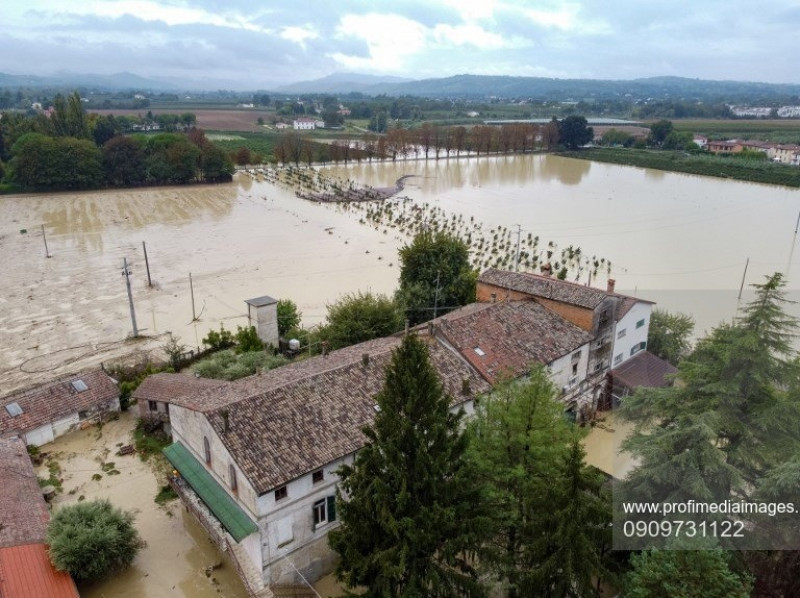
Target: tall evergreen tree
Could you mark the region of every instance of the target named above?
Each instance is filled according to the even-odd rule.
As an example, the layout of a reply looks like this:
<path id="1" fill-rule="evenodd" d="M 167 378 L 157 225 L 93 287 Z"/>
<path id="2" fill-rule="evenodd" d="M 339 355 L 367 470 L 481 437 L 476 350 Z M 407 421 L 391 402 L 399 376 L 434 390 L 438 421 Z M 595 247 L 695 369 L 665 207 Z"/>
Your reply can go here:
<path id="1" fill-rule="evenodd" d="M 472 436 L 470 455 L 485 493 L 484 500 L 491 515 L 491 529 L 482 545 L 478 559 L 489 574 L 498 579 L 507 597 L 595 596 L 592 579 L 608 576 L 602 555 L 610 540 L 608 532 L 611 515 L 609 496 L 601 493 L 602 475 L 583 466 L 583 451 L 578 441 L 577 432 L 563 417 L 563 407 L 555 399 L 557 392 L 543 366 L 533 367 L 524 383 L 508 382 L 497 387 L 491 396 L 482 401 L 470 429 Z"/>
<path id="2" fill-rule="evenodd" d="M 619 412 L 620 416 L 636 423 L 636 431 L 623 445 L 638 458 L 640 464 L 619 487 L 619 501 L 723 501 L 727 499 L 750 500 L 765 492 L 785 492 L 790 487 L 795 496 L 800 492 L 800 440 L 796 423 L 800 415 L 800 363 L 791 344 L 798 323 L 785 312 L 784 281 L 779 273 L 756 286 L 756 299 L 745 308 L 742 316 L 734 324 L 721 326 L 699 342 L 693 353 L 678 365 L 679 384 L 667 389 L 641 389 L 626 400 Z M 765 547 L 777 539 L 773 528 L 764 535 Z M 749 547 L 759 539 L 756 533 L 747 533 Z M 704 513 L 701 520 L 710 521 L 710 515 Z"/>
<path id="3" fill-rule="evenodd" d="M 336 570 L 337 577 L 351 588 L 358 586 L 366 588 L 365 596 L 379 598 L 481 596 L 483 592 L 474 570 L 464 555 L 467 548 L 476 546 L 482 537 L 477 496 L 464 458 L 468 440 L 459 427 L 463 413 L 450 413 L 450 401 L 430 361 L 427 346 L 414 335 L 408 335 L 395 352 L 387 368 L 384 386 L 376 399 L 379 409 L 373 425 L 364 428 L 367 444 L 357 454 L 352 466 L 344 466 L 338 471 L 341 479 L 338 512 L 343 525 L 329 534 L 330 545 L 341 557 Z"/>

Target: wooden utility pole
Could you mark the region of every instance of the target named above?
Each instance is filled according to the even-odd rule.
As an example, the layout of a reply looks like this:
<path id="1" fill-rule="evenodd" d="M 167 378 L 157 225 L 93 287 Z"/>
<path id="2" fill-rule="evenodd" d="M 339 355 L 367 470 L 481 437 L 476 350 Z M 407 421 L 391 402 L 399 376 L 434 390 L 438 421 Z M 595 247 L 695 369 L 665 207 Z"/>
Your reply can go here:
<path id="1" fill-rule="evenodd" d="M 46 254 L 46 258 L 50 258 L 52 256 L 49 254 L 49 250 L 47 244 L 45 230 L 44 226 L 42 223 L 41 227 Z"/>
<path id="2" fill-rule="evenodd" d="M 193 285 L 192 276 L 190 272 L 189 274 L 190 290 L 192 306 L 192 312 L 193 316 L 192 320 L 193 322 L 197 321 L 196 313 L 195 308 L 195 303 L 193 289 Z"/>
<path id="3" fill-rule="evenodd" d="M 438 304 L 440 285 L 440 271 L 437 270 L 437 277 L 436 282 L 435 297 L 433 313 L 433 320 L 437 317 L 438 308 Z"/>
<path id="4" fill-rule="evenodd" d="M 127 258 L 123 258 L 123 274 L 126 280 L 126 285 L 128 297 L 134 338 L 138 337 L 138 332 L 133 301 L 130 280 L 129 276 L 130 274 L 127 263 Z"/>
<path id="5" fill-rule="evenodd" d="M 151 277 L 149 267 L 148 257 L 146 247 L 145 241 L 142 242 L 143 248 L 144 256 L 146 267 L 148 282 L 148 287 L 152 287 Z"/>
<path id="6" fill-rule="evenodd" d="M 515 258 L 514 265 L 514 271 L 517 272 L 519 271 L 520 247 L 521 229 L 521 225 L 517 224 L 517 241 Z"/>

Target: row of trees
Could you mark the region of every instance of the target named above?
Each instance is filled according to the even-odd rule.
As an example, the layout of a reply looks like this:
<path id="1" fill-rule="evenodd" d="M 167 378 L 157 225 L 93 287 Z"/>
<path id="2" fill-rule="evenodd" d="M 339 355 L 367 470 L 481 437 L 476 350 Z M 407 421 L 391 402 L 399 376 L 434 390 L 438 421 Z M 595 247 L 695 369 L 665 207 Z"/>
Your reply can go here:
<path id="1" fill-rule="evenodd" d="M 106 186 L 123 187 L 153 184 L 179 184 L 197 181 L 210 182 L 230 180 L 234 167 L 227 153 L 208 141 L 202 131 L 195 129 L 188 134 L 166 133 L 150 136 L 138 135 L 113 137 L 100 148 L 91 141 L 68 136 L 50 137 L 37 133 L 26 134 L 17 141 L 12 149 L 6 179 L 26 189 L 86 189 Z"/>

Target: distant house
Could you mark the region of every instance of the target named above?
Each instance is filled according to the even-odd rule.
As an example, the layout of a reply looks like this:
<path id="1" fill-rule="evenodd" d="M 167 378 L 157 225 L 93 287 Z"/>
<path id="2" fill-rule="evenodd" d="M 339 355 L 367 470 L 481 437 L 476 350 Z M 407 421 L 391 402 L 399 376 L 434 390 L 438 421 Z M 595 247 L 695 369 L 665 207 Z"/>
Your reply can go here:
<path id="1" fill-rule="evenodd" d="M 278 129 L 286 129 L 290 127 L 290 125 L 286 123 L 280 122 L 279 122 L 275 124 L 275 127 Z"/>
<path id="2" fill-rule="evenodd" d="M 18 437 L 0 438 L 0 541 L 0 598 L 80 598 L 75 585 L 68 573 L 55 570 L 50 561 L 45 539 L 49 515 L 34 469 L 27 452 L 25 441 Z"/>
<path id="3" fill-rule="evenodd" d="M 24 437 L 26 444 L 38 446 L 45 444 L 87 422 L 97 421 L 110 412 L 120 410 L 118 384 L 102 370 L 94 370 L 67 377 L 55 382 L 10 395 L 0 399 L 0 438 L 12 435 L 20 435 Z"/>
<path id="4" fill-rule="evenodd" d="M 315 119 L 304 117 L 293 120 L 293 130 L 311 130 L 315 129 Z"/>
<path id="5" fill-rule="evenodd" d="M 742 151 L 742 146 L 735 140 L 730 141 L 708 140 L 707 147 L 708 151 L 715 153 L 737 153 Z"/>
<path id="6" fill-rule="evenodd" d="M 769 151 L 768 155 L 773 161 L 791 165 L 800 165 L 800 146 L 791 144 L 781 144 L 773 146 Z"/>

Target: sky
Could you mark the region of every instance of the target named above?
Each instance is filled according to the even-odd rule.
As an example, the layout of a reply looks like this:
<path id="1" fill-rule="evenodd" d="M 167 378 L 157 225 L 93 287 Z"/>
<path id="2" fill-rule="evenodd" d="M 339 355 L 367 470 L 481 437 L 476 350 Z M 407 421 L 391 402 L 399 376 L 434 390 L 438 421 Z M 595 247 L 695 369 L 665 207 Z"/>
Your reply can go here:
<path id="1" fill-rule="evenodd" d="M 0 73 L 46 75 L 62 72 L 109 74 L 129 72 L 148 77 L 171 77 L 202 82 L 227 82 L 245 89 L 264 89 L 344 72 L 397 76 L 415 79 L 450 76 L 462 73 L 563 78 L 626 79 L 666 75 L 718 80 L 742 80 L 782 83 L 800 83 L 797 61 L 800 1 L 789 0 L 291 0 L 0 0 Z"/>

